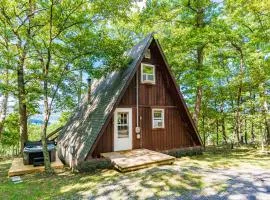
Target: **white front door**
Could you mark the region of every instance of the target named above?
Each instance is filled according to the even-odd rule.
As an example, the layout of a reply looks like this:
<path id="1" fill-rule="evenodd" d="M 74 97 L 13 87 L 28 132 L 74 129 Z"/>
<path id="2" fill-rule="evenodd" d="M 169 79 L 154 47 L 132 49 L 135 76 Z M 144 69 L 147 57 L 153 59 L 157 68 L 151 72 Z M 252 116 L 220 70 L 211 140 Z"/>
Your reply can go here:
<path id="1" fill-rule="evenodd" d="M 132 108 L 116 108 L 115 112 L 114 113 L 114 151 L 127 150 L 132 149 Z"/>

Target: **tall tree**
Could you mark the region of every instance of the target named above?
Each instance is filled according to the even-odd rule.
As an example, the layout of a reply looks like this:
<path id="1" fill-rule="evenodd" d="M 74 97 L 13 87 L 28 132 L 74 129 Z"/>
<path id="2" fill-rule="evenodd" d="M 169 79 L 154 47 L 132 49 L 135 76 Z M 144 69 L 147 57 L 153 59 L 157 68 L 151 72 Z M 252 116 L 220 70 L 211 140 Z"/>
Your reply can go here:
<path id="1" fill-rule="evenodd" d="M 32 10 L 32 1 L 10 1 L 2 0 L 0 8 L 0 20 L 5 28 L 5 32 L 9 32 L 9 33 L 5 39 L 8 44 L 9 42 L 10 49 L 14 50 L 14 57 L 16 61 L 15 67 L 13 68 L 17 74 L 17 94 L 19 106 L 20 128 L 21 151 L 24 146 L 24 143 L 28 140 L 27 127 L 28 114 L 27 109 L 27 100 L 25 75 L 25 71 L 27 55 L 29 50 L 29 41 L 31 30 L 35 28 L 31 24 L 31 17 L 35 14 Z"/>
<path id="2" fill-rule="evenodd" d="M 81 88 L 81 83 L 73 79 L 79 76 L 75 75 L 83 71 L 93 73 L 93 65 L 99 60 L 103 61 L 104 70 L 110 71 L 111 66 L 117 67 L 121 65 L 123 51 L 118 48 L 122 48 L 121 40 L 111 37 L 108 31 L 108 19 L 112 16 L 117 17 L 122 15 L 123 10 L 116 12 L 117 8 L 123 6 L 123 3 L 130 4 L 127 0 L 114 5 L 115 10 L 107 6 L 107 2 L 94 2 L 90 3 L 84 0 L 76 1 L 62 1 L 62 2 L 51 0 L 50 2 L 37 4 L 43 12 L 34 19 L 37 23 L 41 21 L 43 22 L 42 28 L 32 38 L 32 43 L 38 59 L 34 59 L 34 62 L 38 63 L 42 70 L 38 70 L 42 83 L 42 87 L 40 95 L 42 96 L 44 109 L 42 113 L 44 122 L 41 135 L 43 147 L 43 151 L 46 171 L 51 172 L 49 157 L 46 140 L 48 126 L 51 114 L 57 107 L 61 106 L 60 99 L 70 99 L 70 91 L 66 90 L 67 83 L 72 84 L 76 83 L 74 89 Z M 72 102 L 76 102 L 76 92 L 73 92 Z M 107 7 L 107 11 L 103 9 Z"/>

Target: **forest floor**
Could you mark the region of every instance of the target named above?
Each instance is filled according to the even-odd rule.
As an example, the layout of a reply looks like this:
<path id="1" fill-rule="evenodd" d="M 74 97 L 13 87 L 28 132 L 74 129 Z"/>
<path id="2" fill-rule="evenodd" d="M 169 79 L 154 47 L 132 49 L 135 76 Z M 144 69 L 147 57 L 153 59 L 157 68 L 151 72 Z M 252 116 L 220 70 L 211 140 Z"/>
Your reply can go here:
<path id="1" fill-rule="evenodd" d="M 270 155 L 261 153 L 259 151 L 250 149 L 239 149 L 232 151 L 206 151 L 203 155 L 197 156 L 178 158 L 173 165 L 167 165 L 149 168 L 127 173 L 120 173 L 114 170 L 104 170 L 93 173 L 84 173 L 76 174 L 67 169 L 58 172 L 53 176 L 47 176 L 43 174 L 35 174 L 22 176 L 23 183 L 14 184 L 6 175 L 11 164 L 11 159 L 0 160 L 0 199 L 270 199 Z"/>

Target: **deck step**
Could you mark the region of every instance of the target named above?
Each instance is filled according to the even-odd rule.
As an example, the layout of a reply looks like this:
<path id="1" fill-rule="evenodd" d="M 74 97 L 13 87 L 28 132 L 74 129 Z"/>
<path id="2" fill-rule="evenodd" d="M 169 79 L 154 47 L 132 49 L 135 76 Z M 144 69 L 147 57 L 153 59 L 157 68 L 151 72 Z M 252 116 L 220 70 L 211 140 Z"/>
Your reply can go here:
<path id="1" fill-rule="evenodd" d="M 162 153 L 146 149 L 133 149 L 135 150 L 120 151 L 116 152 L 102 153 L 101 156 L 105 158 L 110 159 L 112 163 L 113 163 L 115 168 L 122 172 L 126 172 L 154 166 L 171 164 L 175 161 L 175 157 Z"/>
<path id="2" fill-rule="evenodd" d="M 175 159 L 168 159 L 170 160 L 166 160 L 157 162 L 151 162 L 139 165 L 136 165 L 128 167 L 122 167 L 117 165 L 113 166 L 120 171 L 123 172 L 129 172 L 134 171 L 145 168 L 154 167 L 161 165 L 172 165 L 174 163 Z"/>

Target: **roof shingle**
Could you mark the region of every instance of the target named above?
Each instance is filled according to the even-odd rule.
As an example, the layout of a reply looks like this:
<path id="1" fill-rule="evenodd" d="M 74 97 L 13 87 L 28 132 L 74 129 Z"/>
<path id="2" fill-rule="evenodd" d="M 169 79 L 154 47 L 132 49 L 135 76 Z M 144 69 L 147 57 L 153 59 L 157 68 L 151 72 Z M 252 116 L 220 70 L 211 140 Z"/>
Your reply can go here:
<path id="1" fill-rule="evenodd" d="M 77 163 L 83 161 L 86 157 L 94 144 L 103 126 L 108 119 L 110 113 L 113 111 L 114 107 L 122 92 L 126 87 L 127 83 L 135 73 L 136 66 L 143 57 L 145 49 L 147 49 L 151 42 L 154 35 L 150 34 L 149 35 L 128 51 L 126 53 L 132 60 L 130 64 L 125 68 L 110 74 L 93 83 L 93 87 L 91 99 L 91 104 L 88 105 L 87 98 L 84 98 L 83 103 L 75 110 L 74 114 L 62 130 L 58 139 L 58 151 L 59 157 L 67 163 L 70 163 L 70 159 L 71 157 L 69 147 L 74 145 L 75 149 L 75 162 Z"/>

